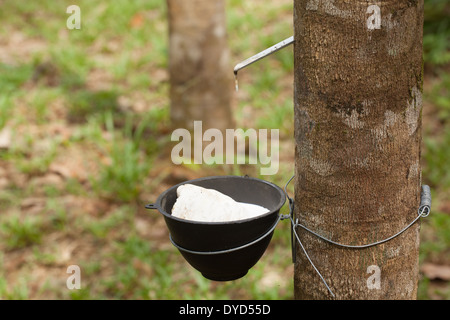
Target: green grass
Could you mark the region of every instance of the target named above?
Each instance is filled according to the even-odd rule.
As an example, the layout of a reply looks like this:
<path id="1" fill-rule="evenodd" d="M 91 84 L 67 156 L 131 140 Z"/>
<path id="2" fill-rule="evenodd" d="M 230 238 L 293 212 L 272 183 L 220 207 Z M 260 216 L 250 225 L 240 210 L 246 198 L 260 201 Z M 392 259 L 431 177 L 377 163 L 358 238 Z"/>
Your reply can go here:
<path id="1" fill-rule="evenodd" d="M 108 133 L 110 134 L 111 142 L 104 150 L 105 155 L 110 159 L 110 163 L 101 167 L 98 177 L 93 178 L 93 186 L 99 195 L 109 196 L 113 199 L 119 200 L 125 202 L 135 201 L 139 196 L 142 190 L 145 185 L 145 181 L 151 167 L 151 161 L 140 148 L 142 135 L 148 124 L 148 118 L 144 118 L 137 126 L 137 128 L 133 131 L 131 116 L 126 117 L 124 129 L 120 132 L 115 132 L 113 117 L 111 113 L 106 113 L 105 125 Z"/>
<path id="2" fill-rule="evenodd" d="M 101 115 L 106 113 L 119 112 L 119 106 L 117 100 L 119 93 L 114 90 L 88 91 L 90 90 L 80 90 L 71 96 L 68 118 L 73 122 L 84 122 L 89 116 L 97 114 Z"/>
<path id="3" fill-rule="evenodd" d="M 438 139 L 434 138 L 425 138 L 425 142 L 428 152 L 424 156 L 425 160 L 427 161 L 428 165 L 424 170 L 424 174 L 428 182 L 432 184 L 433 187 L 446 188 L 450 188 L 450 177 L 449 164 L 448 160 L 450 156 L 450 151 L 448 147 L 450 144 L 450 131 L 447 127 L 443 133 L 443 137 Z"/>
<path id="4" fill-rule="evenodd" d="M 450 74 L 441 71 L 440 82 L 433 86 L 430 92 L 426 94 L 426 99 L 435 105 L 437 111 L 436 114 L 442 129 L 439 129 L 440 135 L 426 136 L 424 139 L 427 151 L 424 155 L 427 165 L 424 170 L 424 175 L 429 182 L 435 187 L 443 187 L 446 189 L 450 188 L 450 165 L 448 160 L 450 156 L 450 132 L 449 128 L 450 122 Z"/>
<path id="5" fill-rule="evenodd" d="M 8 1 L 2 4 L 0 38 L 23 37 L 18 47 L 5 45 L 1 52 L 10 55 L 10 60 L 0 61 L 0 130 L 6 126 L 12 130 L 14 139 L 10 147 L 0 151 L 0 164 L 7 172 L 8 181 L 0 191 L 0 298 L 9 299 L 49 298 L 84 299 L 292 299 L 293 282 L 287 269 L 292 271 L 289 221 L 279 223 L 267 253 L 244 278 L 226 283 L 209 282 L 187 264 L 175 248 L 169 242 L 159 215 L 150 214 L 143 209 L 144 203 L 155 200 L 160 188 L 172 183 L 157 157 L 169 146 L 169 88 L 164 69 L 168 67 L 167 10 L 164 0 L 152 0 L 95 2 L 86 0 L 76 1 L 82 11 L 82 30 L 66 29 L 66 8 L 74 2 L 45 0 L 40 2 Z M 446 196 L 450 189 L 449 160 L 450 80 L 446 67 L 449 61 L 448 23 L 443 18 L 449 7 L 441 0 L 427 1 L 424 42 L 426 68 L 440 79 L 424 97 L 436 109 L 441 127 L 432 135 L 424 135 L 425 146 L 423 180 L 432 186 L 437 205 L 423 224 L 425 236 L 421 249 L 421 262 L 439 260 L 448 253 L 450 228 L 448 214 L 438 207 L 450 200 Z M 292 90 L 293 54 L 291 48 L 280 51 L 241 72 L 235 113 L 238 126 L 280 129 L 280 139 L 293 139 L 293 107 Z M 292 2 L 247 2 L 228 0 L 227 5 L 228 38 L 234 64 L 292 35 Z M 92 168 L 83 166 L 78 170 L 89 170 L 87 180 L 59 176 L 61 183 L 52 183 L 48 176 L 51 163 L 75 148 L 88 161 L 93 158 Z M 68 264 L 79 264 L 82 271 L 82 289 L 70 291 L 55 281 Z M 258 167 L 216 165 L 206 168 L 221 173 L 242 175 L 250 171 L 257 176 Z M 280 163 L 279 173 L 271 178 L 261 177 L 281 186 L 293 175 L 292 163 Z M 434 282 L 424 277 L 419 286 L 419 298 L 428 299 Z M 20 207 L 24 200 L 45 198 L 43 207 Z M 46 280 L 39 279 L 30 269 L 45 268 Z M 59 122 L 67 132 L 67 137 L 50 128 Z M 205 167 L 191 165 L 192 172 L 201 172 Z M 23 264 L 13 264 L 19 254 Z M 440 296 L 448 298 L 448 291 L 442 290 Z M 289 213 L 286 205 L 281 213 Z"/>
<path id="6" fill-rule="evenodd" d="M 42 230 L 43 225 L 42 220 L 38 217 L 28 217 L 21 219 L 17 216 L 13 216 L 7 220 L 2 222 L 1 229 L 0 228 L 2 239 L 5 243 L 8 249 L 16 249 L 25 247 L 32 244 L 39 244 L 41 241 L 43 235 Z"/>
<path id="7" fill-rule="evenodd" d="M 442 71 L 440 73 L 440 82 L 434 86 L 430 92 L 427 97 L 437 108 L 439 112 L 438 111 L 438 116 L 441 121 L 446 124 L 450 121 L 450 74 Z"/>
<path id="8" fill-rule="evenodd" d="M 450 22 L 448 18 L 450 12 L 448 1 L 444 0 L 427 0 L 425 3 L 425 11 L 424 34 L 423 42 L 424 48 L 424 58 L 426 63 L 432 65 L 444 65 L 450 63 Z"/>
<path id="9" fill-rule="evenodd" d="M 0 130 L 4 128 L 10 116 L 12 106 L 12 102 L 10 97 L 7 93 L 1 97 L 0 98 Z"/>

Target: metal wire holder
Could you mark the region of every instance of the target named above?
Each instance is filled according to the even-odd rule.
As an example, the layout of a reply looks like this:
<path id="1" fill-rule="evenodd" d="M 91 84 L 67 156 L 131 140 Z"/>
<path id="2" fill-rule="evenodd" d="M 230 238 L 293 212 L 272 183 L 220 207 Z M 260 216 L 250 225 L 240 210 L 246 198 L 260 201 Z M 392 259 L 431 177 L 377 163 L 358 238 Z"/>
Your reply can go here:
<path id="1" fill-rule="evenodd" d="M 306 257 L 323 282 L 331 295 L 335 298 L 335 295 L 319 271 L 310 258 L 297 233 L 297 227 L 300 227 L 305 230 L 323 240 L 334 245 L 347 248 L 360 249 L 371 247 L 384 243 L 398 236 L 407 230 L 421 218 L 426 217 L 431 213 L 431 204 L 432 200 L 430 188 L 428 185 L 422 185 L 421 190 L 420 205 L 417 212 L 418 213 L 417 217 L 401 230 L 395 234 L 382 240 L 367 244 L 361 245 L 352 245 L 342 244 L 326 238 L 316 232 L 315 232 L 298 222 L 298 218 L 294 220 L 294 200 L 290 198 L 287 192 L 287 187 L 294 177 L 293 175 L 286 184 L 284 190 L 289 203 L 290 211 L 289 215 L 281 215 L 281 220 L 290 219 L 291 223 L 291 237 L 292 259 L 293 263 L 296 264 L 297 241 Z"/>

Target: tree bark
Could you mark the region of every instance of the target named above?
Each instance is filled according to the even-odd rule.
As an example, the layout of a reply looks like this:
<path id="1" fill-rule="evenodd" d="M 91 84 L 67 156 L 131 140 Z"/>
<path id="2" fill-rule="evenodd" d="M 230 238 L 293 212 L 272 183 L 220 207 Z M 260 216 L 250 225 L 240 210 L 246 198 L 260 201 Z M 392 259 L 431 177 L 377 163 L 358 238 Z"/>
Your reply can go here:
<path id="1" fill-rule="evenodd" d="M 229 51 L 227 44 L 225 13 L 225 0 L 168 0 L 169 22 L 169 60 L 171 111 L 171 119 L 173 126 L 192 130 L 194 121 L 203 121 L 203 129 L 216 128 L 220 130 L 233 127 L 233 120 L 231 106 L 233 84 Z"/>
<path id="2" fill-rule="evenodd" d="M 421 171 L 420 162 L 423 65 L 422 54 L 423 0 L 348 1 L 340 0 L 294 0 L 294 49 L 295 69 L 294 94 L 296 155 L 295 216 L 303 225 L 334 241 L 347 244 L 360 245 L 382 240 L 398 232 L 416 217 L 420 199 Z M 349 249 L 330 244 L 299 228 L 298 234 L 312 260 L 330 286 L 338 299 L 415 299 L 417 295 L 419 239 L 420 225 L 416 223 L 401 235 L 386 243 L 365 249 Z M 294 274 L 295 299 L 331 299 L 331 295 L 300 249 L 296 249 L 297 261 Z"/>

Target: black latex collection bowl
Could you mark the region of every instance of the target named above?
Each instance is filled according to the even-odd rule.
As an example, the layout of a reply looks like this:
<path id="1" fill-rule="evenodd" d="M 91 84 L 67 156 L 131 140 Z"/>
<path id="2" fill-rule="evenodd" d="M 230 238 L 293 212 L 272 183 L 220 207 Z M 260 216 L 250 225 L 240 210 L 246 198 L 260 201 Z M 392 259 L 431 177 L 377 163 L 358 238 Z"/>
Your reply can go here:
<path id="1" fill-rule="evenodd" d="M 237 279 L 247 274 L 248 270 L 256 264 L 264 253 L 272 238 L 273 231 L 269 232 L 277 223 L 280 209 L 284 205 L 286 197 L 282 189 L 272 183 L 256 178 L 233 176 L 215 176 L 191 180 L 178 184 L 164 191 L 158 198 L 155 204 L 147 205 L 147 209 L 157 209 L 163 216 L 170 233 L 172 241 L 189 264 L 202 273 L 205 278 L 218 281 L 227 281 Z M 254 218 L 229 222 L 200 222 L 181 219 L 171 215 L 172 208 L 177 198 L 177 188 L 184 184 L 191 184 L 218 191 L 233 198 L 235 201 L 256 204 L 266 208 L 271 211 Z M 227 251 L 222 253 L 217 251 Z M 236 250 L 232 249 L 242 247 Z"/>

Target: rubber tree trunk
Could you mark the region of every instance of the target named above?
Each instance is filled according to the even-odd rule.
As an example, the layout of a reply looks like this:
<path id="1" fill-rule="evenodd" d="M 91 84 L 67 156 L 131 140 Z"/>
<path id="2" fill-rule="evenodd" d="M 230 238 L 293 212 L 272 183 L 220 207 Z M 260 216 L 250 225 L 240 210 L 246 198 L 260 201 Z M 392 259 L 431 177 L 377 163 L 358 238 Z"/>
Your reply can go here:
<path id="1" fill-rule="evenodd" d="M 384 239 L 398 232 L 416 217 L 420 199 L 421 171 L 420 162 L 423 65 L 422 53 L 423 0 L 355 1 L 333 0 L 294 0 L 295 54 L 295 132 L 296 148 L 295 215 L 301 223 L 330 239 L 345 244 L 360 245 Z M 419 224 L 415 224 L 400 236 L 384 244 L 365 249 L 347 249 L 330 244 L 299 228 L 299 236 L 311 258 L 335 294 L 337 299 L 416 299 L 418 278 Z M 294 274 L 295 299 L 326 299 L 333 298 L 301 250 L 297 248 L 297 261 Z"/>
<path id="2" fill-rule="evenodd" d="M 215 128 L 222 130 L 233 127 L 233 121 L 231 107 L 232 92 L 233 84 L 229 50 L 227 44 L 225 13 L 225 0 L 168 0 L 169 24 L 169 67 L 170 77 L 171 119 L 173 126 L 192 130 L 194 121 L 203 121 L 203 129 L 210 128 Z"/>

